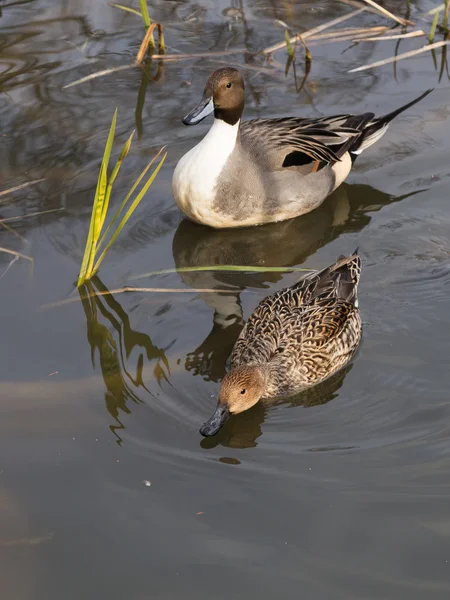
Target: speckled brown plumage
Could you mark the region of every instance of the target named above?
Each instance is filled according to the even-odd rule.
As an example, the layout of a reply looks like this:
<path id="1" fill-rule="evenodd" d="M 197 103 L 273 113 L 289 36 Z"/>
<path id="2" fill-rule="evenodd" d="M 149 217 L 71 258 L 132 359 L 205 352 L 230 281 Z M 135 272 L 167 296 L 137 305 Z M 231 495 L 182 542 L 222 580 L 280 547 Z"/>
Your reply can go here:
<path id="1" fill-rule="evenodd" d="M 361 262 L 357 252 L 348 257 L 340 257 L 336 263 L 319 272 L 309 273 L 293 286 L 280 291 L 262 300 L 248 320 L 233 349 L 231 357 L 231 370 L 245 365 L 262 367 L 267 374 L 266 387 L 263 398 L 291 394 L 318 383 L 342 368 L 353 356 L 361 339 L 362 329 L 357 300 L 357 290 L 361 269 Z"/>

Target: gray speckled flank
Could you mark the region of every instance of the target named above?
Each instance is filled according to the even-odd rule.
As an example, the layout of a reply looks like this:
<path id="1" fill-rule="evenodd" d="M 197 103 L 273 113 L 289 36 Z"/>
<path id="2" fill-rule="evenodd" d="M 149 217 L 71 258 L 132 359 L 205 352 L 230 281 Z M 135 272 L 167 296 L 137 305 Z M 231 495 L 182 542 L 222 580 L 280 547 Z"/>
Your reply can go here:
<path id="1" fill-rule="evenodd" d="M 244 129 L 239 136 L 234 150 L 228 159 L 216 185 L 213 209 L 229 217 L 237 222 L 243 221 L 253 215 L 259 215 L 259 222 L 267 222 L 283 218 L 292 212 L 291 216 L 303 214 L 317 208 L 336 187 L 336 176 L 331 166 L 327 165 L 316 173 L 312 173 L 312 164 L 294 167 L 284 167 L 277 165 L 275 171 L 272 158 L 263 147 L 258 148 L 258 139 L 246 137 Z M 280 152 L 280 159 L 284 159 L 286 152 Z"/>

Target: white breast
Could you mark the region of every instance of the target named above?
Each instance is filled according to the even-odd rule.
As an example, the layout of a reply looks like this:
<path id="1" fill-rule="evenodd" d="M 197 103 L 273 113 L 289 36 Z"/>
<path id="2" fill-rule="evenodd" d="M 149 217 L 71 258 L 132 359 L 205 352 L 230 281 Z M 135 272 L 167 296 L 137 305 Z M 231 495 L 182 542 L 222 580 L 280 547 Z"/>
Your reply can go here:
<path id="1" fill-rule="evenodd" d="M 212 212 L 212 206 L 214 199 L 214 192 L 218 178 L 227 160 L 234 149 L 239 128 L 239 121 L 234 125 L 230 125 L 220 119 L 214 119 L 214 123 L 207 134 L 200 143 L 193 148 L 181 158 L 175 169 L 172 182 L 173 195 L 178 206 L 186 215 L 197 221 L 205 223 L 216 220 Z"/>

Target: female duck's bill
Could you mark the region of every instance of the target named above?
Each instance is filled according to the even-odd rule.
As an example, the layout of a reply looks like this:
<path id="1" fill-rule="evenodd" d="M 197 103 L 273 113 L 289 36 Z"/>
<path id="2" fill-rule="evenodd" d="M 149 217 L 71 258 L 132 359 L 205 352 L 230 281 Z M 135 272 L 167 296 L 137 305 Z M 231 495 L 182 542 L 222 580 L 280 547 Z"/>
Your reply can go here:
<path id="1" fill-rule="evenodd" d="M 263 395 L 267 379 L 267 367 L 259 365 L 243 365 L 231 369 L 225 376 L 220 387 L 217 406 L 213 416 L 204 424 L 200 430 L 201 434 L 206 437 L 215 435 L 232 414 L 234 415 L 249 409 L 257 403 Z"/>
<path id="2" fill-rule="evenodd" d="M 215 436 L 219 430 L 223 425 L 230 417 L 230 412 L 227 406 L 223 404 L 219 404 L 211 418 L 200 428 L 200 432 L 204 437 Z"/>
<path id="3" fill-rule="evenodd" d="M 214 115 L 216 119 L 220 119 L 231 125 L 235 125 L 242 116 L 245 100 L 245 94 L 243 78 L 237 69 L 226 67 L 217 70 L 211 74 L 206 84 L 202 99 L 198 105 L 181 120 L 186 125 L 194 125 L 200 122 L 211 113 L 214 111 Z"/>

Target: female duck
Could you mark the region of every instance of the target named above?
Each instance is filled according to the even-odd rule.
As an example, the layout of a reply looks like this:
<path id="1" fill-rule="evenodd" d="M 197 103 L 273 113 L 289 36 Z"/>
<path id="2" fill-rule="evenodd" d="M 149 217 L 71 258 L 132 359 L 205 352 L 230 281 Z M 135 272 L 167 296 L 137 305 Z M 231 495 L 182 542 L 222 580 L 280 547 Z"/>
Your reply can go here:
<path id="1" fill-rule="evenodd" d="M 259 119 L 241 122 L 245 99 L 244 82 L 239 72 L 233 68 L 220 68 L 209 77 L 200 104 L 182 120 L 187 125 L 197 124 L 214 110 L 214 122 L 206 137 L 179 160 L 173 176 L 173 194 L 179 208 L 194 221 L 217 228 L 248 226 L 289 219 L 311 211 L 319 206 L 346 178 L 357 155 L 381 138 L 393 118 L 426 96 L 431 90 L 404 106 L 383 117 L 376 118 L 372 112 L 354 116 L 349 114 L 310 119 L 293 117 L 276 119 Z"/>
<path id="2" fill-rule="evenodd" d="M 336 263 L 321 271 L 308 274 L 292 287 L 286 288 L 264 299 L 251 315 L 234 346 L 231 356 L 231 369 L 221 382 L 216 411 L 199 431 L 204 436 L 214 436 L 230 415 L 245 411 L 262 399 L 291 395 L 323 381 L 349 362 L 358 346 L 363 332 L 358 308 L 357 291 L 361 269 L 360 259 L 356 251 L 350 257 L 339 257 Z"/>

